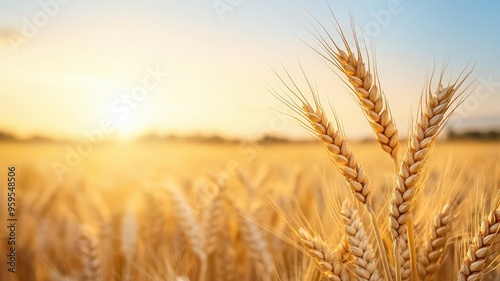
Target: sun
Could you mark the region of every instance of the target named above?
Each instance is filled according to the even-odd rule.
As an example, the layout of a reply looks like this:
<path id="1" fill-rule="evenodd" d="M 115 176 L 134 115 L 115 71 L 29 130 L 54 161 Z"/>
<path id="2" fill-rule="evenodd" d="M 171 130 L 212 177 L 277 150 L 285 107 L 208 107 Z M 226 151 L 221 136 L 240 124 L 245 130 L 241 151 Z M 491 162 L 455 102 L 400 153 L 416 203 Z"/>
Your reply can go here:
<path id="1" fill-rule="evenodd" d="M 116 140 L 121 143 L 130 142 L 139 137 L 145 132 L 145 127 L 140 120 L 132 118 L 124 118 L 126 119 L 116 121 L 115 124 L 116 128 L 115 133 L 116 131 Z"/>

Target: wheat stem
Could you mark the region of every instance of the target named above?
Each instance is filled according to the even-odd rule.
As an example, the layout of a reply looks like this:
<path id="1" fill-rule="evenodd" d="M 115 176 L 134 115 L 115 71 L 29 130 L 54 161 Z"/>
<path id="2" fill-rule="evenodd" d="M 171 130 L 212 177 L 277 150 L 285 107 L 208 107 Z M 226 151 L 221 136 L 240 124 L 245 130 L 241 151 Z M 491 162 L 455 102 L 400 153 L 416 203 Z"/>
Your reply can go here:
<path id="1" fill-rule="evenodd" d="M 387 280 L 392 281 L 392 276 L 391 276 L 389 263 L 385 248 L 383 242 L 379 227 L 378 226 L 375 214 L 372 208 L 370 207 L 365 208 L 367 209 L 369 216 L 372 228 L 374 231 L 377 243 L 377 245 L 379 252 L 381 256 L 384 273 L 387 279 Z"/>
<path id="2" fill-rule="evenodd" d="M 407 233 L 408 245 L 410 254 L 411 270 L 412 280 L 418 280 L 417 260 L 416 255 L 416 251 L 414 239 L 413 221 L 411 215 L 408 219 L 407 224 Z"/>

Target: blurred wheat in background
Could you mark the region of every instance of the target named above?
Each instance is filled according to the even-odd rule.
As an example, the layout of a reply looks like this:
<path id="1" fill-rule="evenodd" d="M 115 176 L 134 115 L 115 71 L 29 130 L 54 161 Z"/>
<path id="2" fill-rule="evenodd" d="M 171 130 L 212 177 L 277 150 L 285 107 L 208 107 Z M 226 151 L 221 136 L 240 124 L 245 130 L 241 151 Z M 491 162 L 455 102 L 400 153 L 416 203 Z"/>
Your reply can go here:
<path id="1" fill-rule="evenodd" d="M 344 106 L 335 102 L 343 93 L 332 93 L 327 101 L 306 67 L 300 66 L 299 76 L 287 67 L 274 68 L 275 82 L 266 86 L 269 93 L 285 106 L 287 112 L 315 141 L 291 141 L 268 135 L 250 144 L 234 142 L 220 138 L 171 138 L 167 141 L 151 137 L 135 143 L 105 142 L 90 148 L 90 152 L 73 143 L 3 141 L 0 145 L 1 161 L 16 168 L 16 274 L 9 273 L 3 263 L 0 279 L 13 281 L 114 280 L 210 281 L 271 280 L 289 281 L 308 280 L 500 280 L 499 260 L 500 243 L 500 144 L 496 141 L 445 141 L 441 136 L 454 113 L 479 84 L 470 65 L 452 76 L 448 65 L 429 74 L 416 111 L 412 113 L 407 138 L 396 125 L 397 116 L 390 110 L 402 105 L 391 103 L 383 90 L 374 55 L 362 46 L 355 29 L 345 29 L 332 13 L 333 25 L 324 25 L 315 20 L 310 31 L 314 40 L 304 42 L 332 68 L 331 79 L 341 83 L 360 109 L 356 114 L 363 115 L 374 134 L 373 141 L 357 142 L 348 137 L 349 129 L 334 109 Z M 9 233 L 3 226 L 0 235 L 1 262 L 11 251 L 8 242 Z M 70 152 L 65 162 L 54 170 L 54 159 L 58 159 L 62 145 Z M 0 193 L 1 222 L 6 222 L 8 218 L 3 202 L 7 202 L 7 191 Z M 70 169 L 68 161 L 72 156 L 78 163 L 78 168 Z M 185 107 L 184 114 L 189 115 L 191 110 Z"/>

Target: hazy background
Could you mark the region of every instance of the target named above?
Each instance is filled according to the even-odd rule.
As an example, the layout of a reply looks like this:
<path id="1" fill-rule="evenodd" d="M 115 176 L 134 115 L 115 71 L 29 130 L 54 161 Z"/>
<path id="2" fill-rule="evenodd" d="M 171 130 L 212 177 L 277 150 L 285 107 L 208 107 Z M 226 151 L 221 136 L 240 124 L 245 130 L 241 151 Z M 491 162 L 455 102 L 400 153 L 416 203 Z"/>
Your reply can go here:
<path id="1" fill-rule="evenodd" d="M 0 113 L 0 131 L 9 132 L 23 138 L 40 135 L 56 138 L 82 138 L 87 130 L 96 130 L 103 119 L 110 118 L 115 128 L 106 138 L 127 140 L 146 134 L 219 134 L 231 137 L 252 138 L 273 128 L 276 134 L 291 137 L 304 137 L 307 133 L 294 122 L 285 122 L 285 126 L 271 126 L 283 106 L 266 91 L 264 84 L 275 85 L 277 80 L 270 67 L 279 68 L 281 62 L 299 79 L 298 60 L 303 64 L 310 78 L 316 81 L 325 101 L 329 99 L 340 115 L 349 135 L 355 137 L 371 136 L 370 128 L 359 109 L 324 61 L 299 39 L 314 44 L 314 39 L 307 29 L 314 17 L 331 28 L 331 16 L 325 1 L 200 0 L 192 1 L 151 0 L 141 1 L 52 0 L 30 1 L 0 1 Z M 457 115 L 456 127 L 500 128 L 500 58 L 498 54 L 500 21 L 497 15 L 500 4 L 494 1 L 473 2 L 469 1 L 366 1 L 328 1 L 342 25 L 349 31 L 349 10 L 360 32 L 364 33 L 370 50 L 375 48 L 381 82 L 400 130 L 405 131 L 410 117 L 415 113 L 426 77 L 436 63 L 438 70 L 449 58 L 451 75 L 459 73 L 468 62 L 475 62 L 475 75 L 480 81 L 478 91 Z M 170 74 L 125 116 L 112 108 L 124 95 L 129 96 L 134 87 L 141 84 L 149 69 L 157 69 Z"/>

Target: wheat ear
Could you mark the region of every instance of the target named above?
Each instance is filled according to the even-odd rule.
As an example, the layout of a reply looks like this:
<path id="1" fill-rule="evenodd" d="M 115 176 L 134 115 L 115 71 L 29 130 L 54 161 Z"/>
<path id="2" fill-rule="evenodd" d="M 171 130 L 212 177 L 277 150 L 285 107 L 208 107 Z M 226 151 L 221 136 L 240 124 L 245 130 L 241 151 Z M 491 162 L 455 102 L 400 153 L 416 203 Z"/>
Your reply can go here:
<path id="1" fill-rule="evenodd" d="M 83 265 L 82 274 L 82 280 L 90 280 L 94 281 L 102 280 L 102 269 L 101 258 L 99 252 L 99 240 L 97 235 L 93 234 L 88 227 L 81 227 L 79 240 L 80 244 L 80 250 L 82 254 L 81 260 Z"/>
<path id="2" fill-rule="evenodd" d="M 224 194 L 220 192 L 215 196 L 204 210 L 203 217 L 204 231 L 206 244 L 205 245 L 205 252 L 209 255 L 216 249 L 217 245 L 217 241 L 219 238 L 219 233 L 223 231 L 224 222 L 225 214 L 225 201 Z"/>
<path id="3" fill-rule="evenodd" d="M 325 53 L 323 53 L 313 48 L 314 50 L 344 74 L 347 79 L 346 84 L 350 86 L 374 132 L 377 140 L 382 149 L 390 155 L 395 163 L 398 161 L 399 145 L 398 131 L 390 111 L 389 106 L 384 95 L 379 86 L 375 68 L 372 73 L 370 69 L 370 61 L 367 60 L 368 64 L 365 64 L 356 34 L 354 30 L 353 31 L 355 42 L 355 52 L 351 48 L 343 31 L 336 19 L 332 14 L 336 22 L 338 31 L 344 46 L 343 50 L 333 39 L 324 26 L 320 24 L 321 27 L 326 34 L 327 39 L 317 31 L 314 35 L 316 39 Z"/>
<path id="4" fill-rule="evenodd" d="M 262 280 L 270 280 L 273 272 L 273 260 L 266 241 L 260 229 L 254 221 L 249 218 L 245 217 L 242 214 L 237 216 L 238 220 L 239 229 L 242 234 L 243 240 L 248 249 L 250 257 L 254 260 L 255 264 L 257 270 L 261 276 Z M 234 204 L 232 206 L 236 211 L 242 213 Z"/>
<path id="5" fill-rule="evenodd" d="M 310 105 L 302 92 L 286 70 L 287 76 L 291 80 L 291 84 L 287 82 L 275 72 L 280 80 L 289 92 L 293 96 L 301 102 L 288 101 L 276 91 L 270 90 L 273 95 L 295 112 L 301 115 L 307 121 L 303 121 L 297 118 L 301 124 L 317 137 L 322 142 L 335 165 L 338 171 L 342 174 L 355 198 L 363 204 L 369 215 L 371 225 L 374 231 L 386 278 L 390 281 L 392 280 L 389 263 L 379 227 L 378 226 L 376 216 L 371 204 L 371 191 L 368 178 L 365 174 L 363 168 L 355 158 L 341 130 L 336 130 L 332 123 L 328 120 L 324 111 L 321 106 L 317 92 L 310 82 L 302 69 L 306 81 L 310 91 L 314 99 L 316 110 Z M 289 94 L 284 95 L 290 98 Z M 336 127 L 340 127 L 338 123 Z M 308 122 L 312 129 L 307 124 Z"/>
<path id="6" fill-rule="evenodd" d="M 457 98 L 452 98 L 465 79 L 443 88 L 440 80 L 436 93 L 432 93 L 428 88 L 426 92 L 425 100 L 420 107 L 418 120 L 409 138 L 407 150 L 404 158 L 399 168 L 397 173 L 390 206 L 390 229 L 393 240 L 402 235 L 405 230 L 405 225 L 409 216 L 409 211 L 412 209 L 415 198 L 420 189 L 417 190 L 421 183 L 422 179 L 422 173 L 430 150 L 442 127 L 448 119 L 447 111 Z"/>
<path id="7" fill-rule="evenodd" d="M 190 247 L 192 252 L 200 259 L 200 262 L 205 263 L 207 258 L 207 255 L 205 251 L 205 246 L 204 237 L 202 229 L 199 224 L 195 214 L 184 195 L 179 189 L 179 187 L 170 187 L 165 188 L 169 195 L 171 201 L 174 208 L 174 214 L 178 223 L 180 227 L 181 232 L 186 239 Z"/>
<path id="8" fill-rule="evenodd" d="M 370 190 L 368 178 L 364 173 L 362 166 L 357 162 L 342 133 L 335 130 L 333 125 L 328 120 L 320 106 L 317 106 L 315 111 L 308 103 L 303 103 L 303 111 L 320 139 L 326 147 L 328 152 L 340 173 L 342 174 L 349 185 L 352 192 L 357 200 L 363 203 L 369 214 L 372 227 L 376 236 L 377 244 L 381 256 L 385 274 L 390 277 L 390 273 L 389 264 L 383 244 L 379 228 L 378 227 L 375 214 L 371 205 Z"/>
<path id="9" fill-rule="evenodd" d="M 355 158 L 341 130 L 336 130 L 332 123 L 328 119 L 324 111 L 321 106 L 317 93 L 303 72 L 306 80 L 315 102 L 316 110 L 308 103 L 305 97 L 293 80 L 288 72 L 287 73 L 292 85 L 287 84 L 279 75 L 277 75 L 280 80 L 292 95 L 300 100 L 300 104 L 293 101 L 289 102 L 274 91 L 271 91 L 276 97 L 305 119 L 306 122 L 299 120 L 306 128 L 308 122 L 312 129 L 308 128 L 311 132 L 316 135 L 326 148 L 329 155 L 338 170 L 344 177 L 349 186 L 352 193 L 357 200 L 363 203 L 369 215 L 371 224 L 374 231 L 385 274 L 389 280 L 391 280 L 390 269 L 388 260 L 375 214 L 371 204 L 371 191 L 368 178 L 365 174 L 363 168 Z"/>
<path id="10" fill-rule="evenodd" d="M 339 259 L 335 252 L 330 250 L 324 241 L 318 236 L 313 238 L 304 228 L 300 228 L 298 233 L 301 243 L 305 248 L 310 257 L 312 258 L 319 267 L 321 271 L 329 280 L 338 281 L 345 281 L 350 280 L 346 270 L 345 266 L 339 262 Z"/>
<path id="11" fill-rule="evenodd" d="M 418 267 L 419 275 L 421 280 L 429 280 L 435 272 L 439 269 L 444 250 L 447 243 L 451 228 L 453 217 L 450 206 L 447 204 L 435 215 L 429 230 L 429 234 L 423 252 L 420 253 L 418 257 Z"/>
<path id="12" fill-rule="evenodd" d="M 324 112 L 320 106 L 317 106 L 315 110 L 308 104 L 304 102 L 302 109 L 318 137 L 324 144 L 331 158 L 339 172 L 343 175 L 356 199 L 364 204 L 369 204 L 370 189 L 368 180 L 361 165 L 357 162 L 345 138 L 341 132 L 336 130 L 331 122 L 327 118 Z"/>
<path id="13" fill-rule="evenodd" d="M 341 213 L 344 225 L 344 230 L 347 237 L 348 244 L 351 255 L 354 257 L 352 261 L 355 268 L 354 273 L 358 278 L 358 280 L 382 280 L 377 269 L 377 260 L 374 252 L 371 246 L 363 224 L 357 210 L 353 208 L 347 200 L 342 205 Z"/>
<path id="14" fill-rule="evenodd" d="M 205 251 L 205 238 L 203 230 L 199 223 L 193 210 L 184 195 L 180 190 L 180 187 L 167 185 L 166 189 L 174 208 L 174 214 L 179 225 L 182 234 L 185 238 L 192 252 L 197 256 L 200 261 L 201 266 L 198 277 L 200 281 L 204 281 L 206 277 L 207 259 L 207 254 Z"/>
<path id="15" fill-rule="evenodd" d="M 389 229 L 394 242 L 394 248 L 397 249 L 401 235 L 408 229 L 408 244 L 410 252 L 412 278 L 416 281 L 418 274 L 416 253 L 411 212 L 416 196 L 421 190 L 421 186 L 423 178 L 423 172 L 429 152 L 440 131 L 451 115 L 446 113 L 457 99 L 454 95 L 466 79 L 470 73 L 463 78 L 459 78 L 452 84 L 446 87 L 442 87 L 442 73 L 435 94 L 430 91 L 430 83 L 425 92 L 425 100 L 420 105 L 419 116 L 416 125 L 409 138 L 407 150 L 405 155 L 396 174 L 392 197 L 391 197 L 389 221 Z"/>
<path id="16" fill-rule="evenodd" d="M 206 246 L 206 255 L 215 254 L 215 268 L 214 272 L 216 280 L 221 280 L 230 281 L 236 279 L 235 273 L 236 271 L 236 255 L 231 234 L 232 229 L 228 212 L 228 205 L 232 203 L 227 196 L 227 183 L 225 179 L 212 179 L 218 187 L 218 193 L 211 201 L 204 211 L 204 227 Z"/>
<path id="17" fill-rule="evenodd" d="M 497 205 L 497 208 L 481 221 L 480 227 L 472 241 L 468 246 L 466 255 L 463 259 L 461 267 L 458 274 L 458 281 L 468 281 L 479 280 L 483 277 L 486 264 L 486 261 L 491 253 L 491 248 L 494 242 L 498 237 L 498 233 L 500 229 L 500 209 Z"/>
<path id="18" fill-rule="evenodd" d="M 223 231 L 219 233 L 219 238 L 217 242 L 217 246 L 215 250 L 216 257 L 215 258 L 215 280 L 228 281 L 233 281 L 238 280 L 236 274 L 237 274 L 236 255 L 236 251 L 234 247 L 234 242 L 231 236 L 231 229 L 229 221 L 225 220 L 223 224 Z"/>

